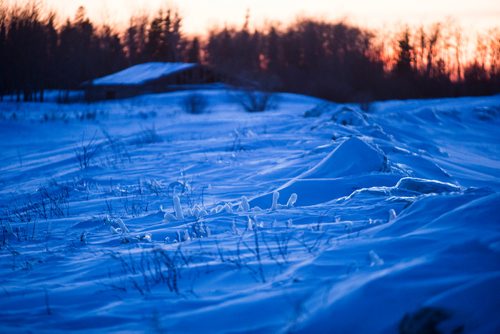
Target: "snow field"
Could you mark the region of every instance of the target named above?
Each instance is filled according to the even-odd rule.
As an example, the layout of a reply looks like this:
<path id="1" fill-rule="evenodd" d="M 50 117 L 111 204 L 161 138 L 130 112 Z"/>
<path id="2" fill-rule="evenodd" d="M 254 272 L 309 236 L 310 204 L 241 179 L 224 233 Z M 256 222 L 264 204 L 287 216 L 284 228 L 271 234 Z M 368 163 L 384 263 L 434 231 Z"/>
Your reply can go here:
<path id="1" fill-rule="evenodd" d="M 69 330 L 92 332 L 285 332 L 396 333 L 401 326 L 416 327 L 410 315 L 422 310 L 441 317 L 435 325 L 446 332 L 463 328 L 466 332 L 487 333 L 498 331 L 500 242 L 499 225 L 500 190 L 499 97 L 373 103 L 368 113 L 353 105 L 338 105 L 299 95 L 277 94 L 274 109 L 261 113 L 245 113 L 229 91 L 198 91 L 207 100 L 208 112 L 197 116 L 183 113 L 182 102 L 190 92 L 143 96 L 128 100 L 90 104 L 0 104 L 0 210 L 1 214 L 0 259 L 0 332 L 65 332 Z"/>

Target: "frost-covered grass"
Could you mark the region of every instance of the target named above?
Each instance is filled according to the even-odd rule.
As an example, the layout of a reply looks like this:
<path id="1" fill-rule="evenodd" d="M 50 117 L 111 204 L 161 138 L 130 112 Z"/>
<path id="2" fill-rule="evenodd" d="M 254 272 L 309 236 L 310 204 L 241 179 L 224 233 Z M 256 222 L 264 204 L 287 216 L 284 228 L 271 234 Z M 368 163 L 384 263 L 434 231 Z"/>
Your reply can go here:
<path id="1" fill-rule="evenodd" d="M 144 96 L 128 100 L 93 104 L 0 103 L 0 332 L 66 332 L 71 329 L 94 332 L 270 332 L 411 333 L 420 330 L 433 330 L 490 333 L 498 331 L 500 260 L 500 181 L 500 97 L 373 103 L 368 114 L 355 105 L 338 105 L 303 96 L 280 94 L 273 96 L 273 109 L 260 113 L 247 113 L 231 91 L 197 91 L 195 95 L 203 100 L 203 113 L 185 113 L 192 91 Z"/>

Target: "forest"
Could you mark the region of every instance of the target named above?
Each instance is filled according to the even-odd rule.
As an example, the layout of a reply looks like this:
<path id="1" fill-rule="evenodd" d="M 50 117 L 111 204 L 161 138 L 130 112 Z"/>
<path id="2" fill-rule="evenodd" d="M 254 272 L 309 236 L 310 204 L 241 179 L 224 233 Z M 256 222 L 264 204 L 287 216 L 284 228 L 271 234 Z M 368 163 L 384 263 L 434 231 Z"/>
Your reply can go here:
<path id="1" fill-rule="evenodd" d="M 139 16 L 131 18 L 128 27 L 121 30 L 105 24 L 97 25 L 89 19 L 84 7 L 80 7 L 72 19 L 60 20 L 55 12 L 47 12 L 33 3 L 25 6 L 0 6 L 0 100 L 6 95 L 14 95 L 18 101 L 44 101 L 44 91 L 53 89 L 76 90 L 84 82 L 122 69 L 135 64 L 152 61 L 173 62 L 198 62 L 242 78 L 264 91 L 285 91 L 310 95 L 338 102 L 369 102 L 374 100 L 488 95 L 500 92 L 500 29 L 496 28 L 471 38 L 457 24 L 442 22 L 427 26 L 414 27 L 404 26 L 391 33 L 370 30 L 345 21 L 329 22 L 312 18 L 301 18 L 288 25 L 273 23 L 257 28 L 250 28 L 251 17 L 247 16 L 243 26 L 215 28 L 207 32 L 206 36 L 189 36 L 182 32 L 182 16 L 174 10 L 164 9 L 151 16 Z"/>

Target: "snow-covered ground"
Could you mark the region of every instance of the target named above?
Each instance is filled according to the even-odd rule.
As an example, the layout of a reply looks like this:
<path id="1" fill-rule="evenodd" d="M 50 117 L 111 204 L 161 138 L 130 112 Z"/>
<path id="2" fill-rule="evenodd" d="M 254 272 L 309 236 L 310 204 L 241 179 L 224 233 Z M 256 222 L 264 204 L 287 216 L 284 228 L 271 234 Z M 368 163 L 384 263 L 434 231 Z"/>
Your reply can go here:
<path id="1" fill-rule="evenodd" d="M 127 100 L 93 104 L 32 104 L 0 103 L 0 332 L 160 332 L 200 332 L 415 333 L 437 327 L 445 333 L 499 333 L 500 324 L 500 97 L 471 98 L 374 103 L 366 113 L 353 105 L 338 105 L 303 96 L 284 94 L 275 96 L 274 110 L 247 114 L 235 100 L 235 92 L 203 91 L 209 105 L 205 113 L 196 115 L 183 112 L 189 92 L 144 96 Z"/>

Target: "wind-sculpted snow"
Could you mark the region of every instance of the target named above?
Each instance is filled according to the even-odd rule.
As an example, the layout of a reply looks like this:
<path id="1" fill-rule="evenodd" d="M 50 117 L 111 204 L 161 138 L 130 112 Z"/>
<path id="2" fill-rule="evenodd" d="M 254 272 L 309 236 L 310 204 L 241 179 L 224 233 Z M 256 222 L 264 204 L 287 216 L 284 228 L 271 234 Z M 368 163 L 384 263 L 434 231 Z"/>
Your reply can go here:
<path id="1" fill-rule="evenodd" d="M 206 100 L 208 113 L 193 115 L 184 113 L 183 103 L 191 91 L 144 96 L 128 100 L 90 104 L 0 104 L 0 332 L 64 333 L 77 330 L 93 333 L 133 332 L 214 333 L 228 332 L 285 333 L 415 333 L 424 331 L 450 333 L 499 333 L 500 232 L 500 176 L 499 97 L 375 102 L 364 111 L 354 105 L 339 105 L 289 93 L 273 96 L 277 108 L 261 113 L 245 113 L 232 91 L 197 91 Z"/>
<path id="2" fill-rule="evenodd" d="M 416 178 L 406 177 L 400 180 L 396 185 L 395 188 L 411 192 L 424 194 L 433 193 L 458 192 L 461 190 L 458 186 L 448 183 L 435 180 L 429 180 Z"/>
<path id="3" fill-rule="evenodd" d="M 375 172 L 381 172 L 385 170 L 387 161 L 383 153 L 360 139 L 354 137 L 348 139 L 340 144 L 317 165 L 311 169 L 296 178 L 303 179 L 336 178 L 346 176 L 357 175 Z"/>
<path id="4" fill-rule="evenodd" d="M 381 151 L 356 137 L 352 137 L 341 143 L 315 166 L 289 181 L 277 189 L 281 193 L 287 198 L 293 194 L 298 194 L 298 205 L 307 205 L 316 204 L 347 195 L 355 189 L 373 186 L 380 186 L 390 184 L 394 179 L 394 175 L 384 175 L 383 172 L 388 170 L 387 159 Z M 269 202 L 271 193 L 252 200 L 253 204 L 262 206 Z"/>

